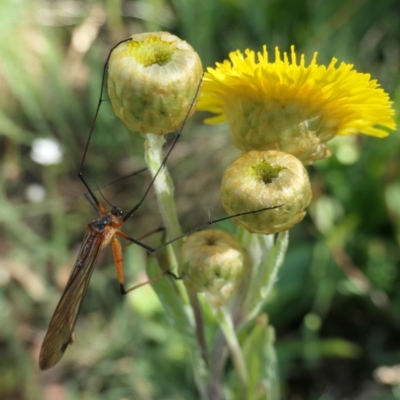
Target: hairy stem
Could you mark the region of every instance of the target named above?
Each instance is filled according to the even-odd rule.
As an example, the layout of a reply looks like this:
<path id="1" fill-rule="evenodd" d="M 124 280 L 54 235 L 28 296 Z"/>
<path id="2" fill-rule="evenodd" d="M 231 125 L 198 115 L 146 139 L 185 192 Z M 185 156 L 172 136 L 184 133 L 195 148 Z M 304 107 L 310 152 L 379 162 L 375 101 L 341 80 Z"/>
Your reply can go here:
<path id="1" fill-rule="evenodd" d="M 248 384 L 248 375 L 247 370 L 243 356 L 242 350 L 238 341 L 233 322 L 231 316 L 225 307 L 221 307 L 217 313 L 217 319 L 219 323 L 221 329 L 224 335 L 235 369 L 239 379 L 243 387 L 246 388 Z"/>
<path id="2" fill-rule="evenodd" d="M 174 194 L 174 187 L 173 182 L 165 165 L 158 173 L 158 175 L 154 182 L 154 188 L 157 198 L 159 207 L 167 232 L 168 238 L 172 239 L 181 235 L 182 233 L 178 219 L 175 205 Z M 204 371 L 200 371 L 200 364 L 208 365 L 207 349 L 204 331 L 204 325 L 202 313 L 196 294 L 188 291 L 187 295 L 182 296 L 188 298 L 192 309 L 195 323 L 195 332 L 201 355 L 203 362 L 197 359 L 193 359 L 193 366 L 200 393 L 204 396 L 205 392 L 204 385 L 204 379 L 198 379 L 205 375 Z M 164 137 L 148 133 L 146 137 L 145 151 L 146 157 L 146 162 L 153 178 L 163 162 L 164 157 L 162 149 L 165 142 Z M 176 241 L 171 244 L 173 251 L 173 260 L 170 256 L 170 266 L 176 267 L 179 272 L 181 269 L 180 241 Z M 182 284 L 178 285 L 180 290 L 184 291 Z M 194 352 L 193 357 L 196 358 L 197 348 Z"/>
<path id="3" fill-rule="evenodd" d="M 159 172 L 157 177 L 154 182 L 153 186 L 157 197 L 159 207 L 167 233 L 167 237 L 170 239 L 180 236 L 182 233 L 178 219 L 175 205 L 174 192 L 174 187 L 173 182 L 169 174 L 168 170 L 165 165 Z M 163 152 L 163 147 L 165 140 L 163 136 L 156 135 L 150 133 L 146 134 L 145 152 L 147 165 L 153 177 L 156 174 L 160 167 L 164 157 Z M 170 244 L 173 248 L 176 260 L 179 265 L 180 251 L 180 246 L 179 241 Z"/>

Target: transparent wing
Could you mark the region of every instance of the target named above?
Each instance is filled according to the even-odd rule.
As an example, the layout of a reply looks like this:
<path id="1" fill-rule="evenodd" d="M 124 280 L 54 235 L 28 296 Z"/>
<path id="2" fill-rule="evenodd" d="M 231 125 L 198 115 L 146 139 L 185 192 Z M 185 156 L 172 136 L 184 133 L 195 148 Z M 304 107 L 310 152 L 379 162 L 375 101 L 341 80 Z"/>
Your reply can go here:
<path id="1" fill-rule="evenodd" d="M 55 310 L 41 348 L 39 360 L 39 365 L 42 370 L 50 368 L 56 364 L 62 357 L 68 345 L 72 343 L 72 337 L 75 324 L 93 271 L 100 251 L 103 238 L 103 235 L 92 231 L 88 229 L 76 261 L 63 294 Z"/>

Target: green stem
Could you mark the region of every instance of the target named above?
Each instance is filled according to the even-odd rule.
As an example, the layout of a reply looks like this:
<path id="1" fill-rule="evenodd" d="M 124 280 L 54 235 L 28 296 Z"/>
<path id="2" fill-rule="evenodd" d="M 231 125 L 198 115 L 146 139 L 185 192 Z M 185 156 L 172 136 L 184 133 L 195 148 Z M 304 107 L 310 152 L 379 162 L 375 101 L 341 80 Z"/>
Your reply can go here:
<path id="1" fill-rule="evenodd" d="M 245 304 L 242 308 L 240 323 L 244 324 L 256 317 L 264 305 L 276 282 L 278 273 L 283 263 L 288 245 L 289 237 L 288 230 L 277 234 L 276 239 L 271 235 L 256 235 L 258 240 L 262 257 L 251 279 Z"/>
<path id="2" fill-rule="evenodd" d="M 173 182 L 169 174 L 168 170 L 165 165 L 159 172 L 157 177 L 154 182 L 153 186 L 157 197 L 159 207 L 167 233 L 167 237 L 170 239 L 180 236 L 182 233 L 180 225 L 177 216 L 174 197 L 174 187 Z M 155 176 L 161 165 L 164 158 L 163 151 L 163 147 L 165 140 L 163 136 L 156 135 L 150 133 L 146 134 L 145 151 L 146 163 L 153 177 Z M 175 260 L 177 264 L 180 264 L 180 245 L 178 241 L 171 244 L 174 251 Z"/>
<path id="3" fill-rule="evenodd" d="M 231 316 L 228 312 L 225 307 L 221 307 L 217 312 L 217 318 L 218 322 L 226 340 L 235 369 L 240 380 L 244 388 L 246 388 L 248 384 L 248 376 L 246 367 L 241 348 L 237 338 L 233 323 Z"/>
<path id="4" fill-rule="evenodd" d="M 219 330 L 215 339 L 210 359 L 210 379 L 208 383 L 207 392 L 210 398 L 214 400 L 221 400 L 224 398 L 223 393 L 222 383 L 223 379 L 223 373 L 226 362 L 228 356 L 228 352 L 225 338 L 223 332 Z"/>
<path id="5" fill-rule="evenodd" d="M 145 153 L 146 162 L 153 177 L 158 173 L 153 185 L 157 198 L 159 207 L 167 233 L 167 238 L 172 239 L 182 235 L 182 231 L 178 219 L 175 205 L 174 194 L 174 184 L 165 165 L 159 172 L 159 169 L 164 159 L 163 148 L 165 141 L 164 137 L 150 133 L 146 134 Z M 202 395 L 205 393 L 204 385 L 205 379 L 199 379 L 205 376 L 200 367 L 203 363 L 207 366 L 207 351 L 204 330 L 204 325 L 202 315 L 202 311 L 197 296 L 193 293 L 186 293 L 182 283 L 177 284 L 183 298 L 188 298 L 192 309 L 195 322 L 196 335 L 200 350 L 193 348 L 193 366 L 199 390 Z M 178 271 L 181 271 L 180 241 L 175 241 L 169 246 L 173 251 L 169 253 L 170 260 L 170 267 L 177 267 Z M 197 356 L 200 352 L 201 356 Z"/>
<path id="6" fill-rule="evenodd" d="M 166 166 L 159 170 L 164 158 L 163 147 L 165 140 L 163 136 L 148 133 L 146 134 L 145 151 L 145 159 L 150 172 L 153 178 L 158 173 L 153 185 L 154 190 L 157 198 L 159 208 L 167 234 L 167 238 L 170 239 L 181 236 L 182 232 L 178 219 L 175 205 L 174 192 L 174 184 Z M 168 261 L 170 270 L 174 270 L 180 272 L 181 261 L 180 252 L 180 241 L 176 241 L 167 247 Z M 182 298 L 183 302 L 187 302 L 188 297 L 185 289 L 181 281 L 176 281 L 177 288 Z"/>

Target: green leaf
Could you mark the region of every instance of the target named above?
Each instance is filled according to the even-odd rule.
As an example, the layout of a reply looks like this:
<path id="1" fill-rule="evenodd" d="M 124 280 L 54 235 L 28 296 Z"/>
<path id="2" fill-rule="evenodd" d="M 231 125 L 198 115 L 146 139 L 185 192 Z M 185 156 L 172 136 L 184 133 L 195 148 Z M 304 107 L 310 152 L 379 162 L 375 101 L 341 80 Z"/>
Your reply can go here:
<path id="1" fill-rule="evenodd" d="M 261 264 L 252 267 L 254 268 L 252 279 L 249 286 L 248 295 L 245 305 L 246 312 L 248 321 L 256 317 L 260 311 L 277 280 L 277 275 L 280 268 L 283 263 L 287 248 L 288 247 L 289 237 L 288 231 L 285 231 L 278 234 L 277 238 L 274 243 L 270 240 L 274 237 L 270 235 L 257 235 L 258 240 L 262 251 Z"/>
<path id="2" fill-rule="evenodd" d="M 159 299 L 165 311 L 166 317 L 175 329 L 192 342 L 194 342 L 195 335 L 194 334 L 194 329 L 186 309 L 188 306 L 184 304 L 175 284 L 168 276 L 157 280 L 151 284 Z M 148 262 L 147 271 L 149 278 L 151 279 L 161 274 L 162 272 L 158 265 L 158 261 L 153 257 L 151 257 Z"/>
<path id="3" fill-rule="evenodd" d="M 245 399 L 248 400 L 279 400 L 279 385 L 277 359 L 274 347 L 275 337 L 275 330 L 270 326 L 268 326 L 266 316 L 259 318 L 252 331 L 247 337 L 243 347 L 243 353 L 249 378 L 248 388 L 245 396 L 240 395 L 240 397 L 236 396 L 237 400 Z"/>

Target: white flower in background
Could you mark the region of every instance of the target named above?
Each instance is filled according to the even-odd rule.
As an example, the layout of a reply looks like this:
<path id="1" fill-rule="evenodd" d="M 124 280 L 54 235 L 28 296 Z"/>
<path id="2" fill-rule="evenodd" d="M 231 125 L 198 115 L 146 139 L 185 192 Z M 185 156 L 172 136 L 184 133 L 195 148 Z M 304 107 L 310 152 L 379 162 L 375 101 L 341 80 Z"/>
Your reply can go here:
<path id="1" fill-rule="evenodd" d="M 38 203 L 42 202 L 45 198 L 46 196 L 46 192 L 45 188 L 41 185 L 35 183 L 27 186 L 25 191 L 25 195 L 28 200 L 29 201 L 33 203 Z"/>
<path id="2" fill-rule="evenodd" d="M 61 162 L 63 154 L 63 150 L 59 142 L 52 138 L 41 138 L 35 139 L 32 143 L 32 147 L 30 155 L 33 161 L 39 164 L 44 165 L 48 165 L 57 164 Z"/>

